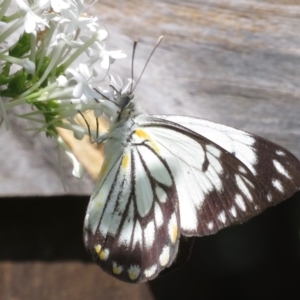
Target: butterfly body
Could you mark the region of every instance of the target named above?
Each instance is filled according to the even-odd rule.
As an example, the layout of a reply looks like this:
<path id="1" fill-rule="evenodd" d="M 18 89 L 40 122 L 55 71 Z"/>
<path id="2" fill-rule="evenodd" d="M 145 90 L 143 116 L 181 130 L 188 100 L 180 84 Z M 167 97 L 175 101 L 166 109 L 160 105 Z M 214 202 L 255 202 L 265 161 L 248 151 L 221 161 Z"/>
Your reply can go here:
<path id="1" fill-rule="evenodd" d="M 163 270 L 171 265 L 177 254 L 180 236 L 199 236 L 212 234 L 227 226 L 245 221 L 271 205 L 275 204 L 293 195 L 300 187 L 300 162 L 290 153 L 281 147 L 254 135 L 219 124 L 195 118 L 180 116 L 148 116 L 130 97 L 127 101 L 118 101 L 123 104 L 117 113 L 114 122 L 105 138 L 104 162 L 87 210 L 84 232 L 85 245 L 95 261 L 107 272 L 120 279 L 129 282 L 143 282 L 154 278 Z"/>

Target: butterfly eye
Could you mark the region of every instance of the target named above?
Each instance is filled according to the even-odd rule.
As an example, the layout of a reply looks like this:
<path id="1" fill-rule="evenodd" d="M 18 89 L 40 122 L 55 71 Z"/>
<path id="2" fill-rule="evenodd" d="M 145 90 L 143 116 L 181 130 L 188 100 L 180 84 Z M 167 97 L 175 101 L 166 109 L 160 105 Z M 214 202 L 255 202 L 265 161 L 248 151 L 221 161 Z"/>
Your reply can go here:
<path id="1" fill-rule="evenodd" d="M 128 94 L 126 95 L 121 95 L 120 99 L 119 100 L 119 105 L 121 108 L 125 108 L 130 102 L 133 98 L 133 95 Z"/>

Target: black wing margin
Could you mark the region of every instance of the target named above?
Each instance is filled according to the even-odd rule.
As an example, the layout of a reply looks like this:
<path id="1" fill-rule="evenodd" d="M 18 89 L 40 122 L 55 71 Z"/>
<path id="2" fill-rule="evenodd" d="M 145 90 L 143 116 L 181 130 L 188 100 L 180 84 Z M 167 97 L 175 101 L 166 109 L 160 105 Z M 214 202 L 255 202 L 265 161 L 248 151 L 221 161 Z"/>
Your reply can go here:
<path id="1" fill-rule="evenodd" d="M 243 222 L 256 215 L 268 207 L 278 203 L 290 197 L 300 189 L 300 162 L 296 157 L 283 148 L 271 142 L 257 136 L 222 125 L 194 118 L 175 116 L 157 116 L 149 118 L 140 124 L 153 138 L 161 151 L 161 155 L 168 163 L 174 177 L 180 205 L 181 233 L 187 236 L 197 236 L 213 234 L 221 229 L 230 225 Z"/>

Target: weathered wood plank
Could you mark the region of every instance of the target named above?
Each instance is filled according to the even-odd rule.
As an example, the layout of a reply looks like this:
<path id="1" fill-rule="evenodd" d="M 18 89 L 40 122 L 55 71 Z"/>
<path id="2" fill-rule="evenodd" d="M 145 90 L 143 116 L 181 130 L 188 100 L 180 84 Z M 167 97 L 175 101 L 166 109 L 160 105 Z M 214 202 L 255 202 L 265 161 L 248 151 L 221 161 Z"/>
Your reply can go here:
<path id="1" fill-rule="evenodd" d="M 172 1 L 101 1 L 90 12 L 99 16 L 100 21 L 108 28 L 110 48 L 123 49 L 130 55 L 133 39 L 140 39 L 135 62 L 135 74 L 139 74 L 158 36 L 163 34 L 165 39 L 153 57 L 136 91 L 136 96 L 149 113 L 186 114 L 205 118 L 259 134 L 284 146 L 300 157 L 299 117 L 300 107 L 299 103 L 300 55 L 300 4 L 296 1 L 190 1 L 186 2 Z M 0 187 L 0 193 L 34 193 L 45 194 L 63 192 L 56 169 L 55 144 L 44 146 L 44 140 L 22 138 L 24 126 L 12 119 L 12 129 L 10 137 L 4 136 L 12 144 L 21 142 L 20 146 L 13 146 L 16 152 L 18 147 L 24 148 L 17 155 L 20 161 L 22 156 L 27 163 L 19 163 L 18 171 L 9 172 L 15 159 L 5 152 L 5 159 L 2 163 L 3 169 L 10 173 L 10 177 L 5 179 L 9 188 Z M 88 179 L 80 183 L 68 178 L 70 192 L 79 193 L 83 191 L 89 194 L 93 186 Z M 116 62 L 112 69 L 126 77 L 130 77 L 130 58 L 120 62 Z M 25 180 L 20 173 L 30 178 L 41 178 L 45 184 L 40 184 L 40 188 L 26 180 L 26 187 L 21 183 Z M 81 151 L 85 159 L 89 156 L 88 151 Z M 9 182 L 19 181 L 17 187 Z M 50 176 L 51 180 L 46 179 L 43 173 Z M 98 164 L 91 158 L 91 165 Z M 33 144 L 36 153 L 31 154 Z M 37 160 L 41 166 L 36 166 Z"/>
<path id="2" fill-rule="evenodd" d="M 88 264 L 74 261 L 54 262 L 42 262 L 36 261 L 34 262 L 0 262 L 0 298 L 4 300 L 13 299 L 31 300 L 35 299 L 56 300 L 79 300 L 83 299 L 96 300 L 117 300 L 121 299 L 144 300 L 149 300 L 153 299 L 146 285 L 128 285 L 115 279 L 96 268 L 94 264 Z"/>

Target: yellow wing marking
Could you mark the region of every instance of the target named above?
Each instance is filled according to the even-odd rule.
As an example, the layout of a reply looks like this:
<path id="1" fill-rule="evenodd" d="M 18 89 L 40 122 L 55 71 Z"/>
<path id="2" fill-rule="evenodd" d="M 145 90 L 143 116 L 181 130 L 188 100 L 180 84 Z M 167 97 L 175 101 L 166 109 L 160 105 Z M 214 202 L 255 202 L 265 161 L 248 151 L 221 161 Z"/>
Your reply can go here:
<path id="1" fill-rule="evenodd" d="M 150 146 L 154 149 L 156 153 L 160 153 L 160 149 L 159 148 L 155 142 L 149 134 L 142 129 L 141 130 L 140 128 L 135 130 L 135 134 L 141 139 L 148 140 L 150 144 Z"/>
<path id="2" fill-rule="evenodd" d="M 178 228 L 176 223 L 174 226 L 173 224 L 171 235 L 171 240 L 173 244 L 176 242 L 178 235 Z"/>
<path id="3" fill-rule="evenodd" d="M 136 280 L 138 277 L 140 273 L 140 267 L 136 265 L 132 266 L 131 265 L 128 271 L 129 278 L 132 280 Z"/>
<path id="4" fill-rule="evenodd" d="M 123 169 L 127 169 L 128 166 L 130 161 L 130 158 L 128 154 L 126 154 L 123 156 L 122 163 L 122 167 Z"/>
<path id="5" fill-rule="evenodd" d="M 119 275 L 122 273 L 123 269 L 123 267 L 116 264 L 118 263 L 114 262 L 113 261 L 113 266 L 112 270 L 114 274 Z"/>
<path id="6" fill-rule="evenodd" d="M 99 254 L 99 256 L 100 260 L 105 261 L 108 259 L 109 254 L 109 250 L 107 249 L 103 249 Z"/>
<path id="7" fill-rule="evenodd" d="M 99 254 L 102 248 L 103 247 L 99 244 L 94 247 L 96 253 Z"/>
<path id="8" fill-rule="evenodd" d="M 102 179 L 103 181 L 105 174 L 106 176 L 107 169 L 108 171 L 109 162 L 108 160 L 104 160 L 104 162 L 101 168 L 97 182 L 102 182 Z"/>

